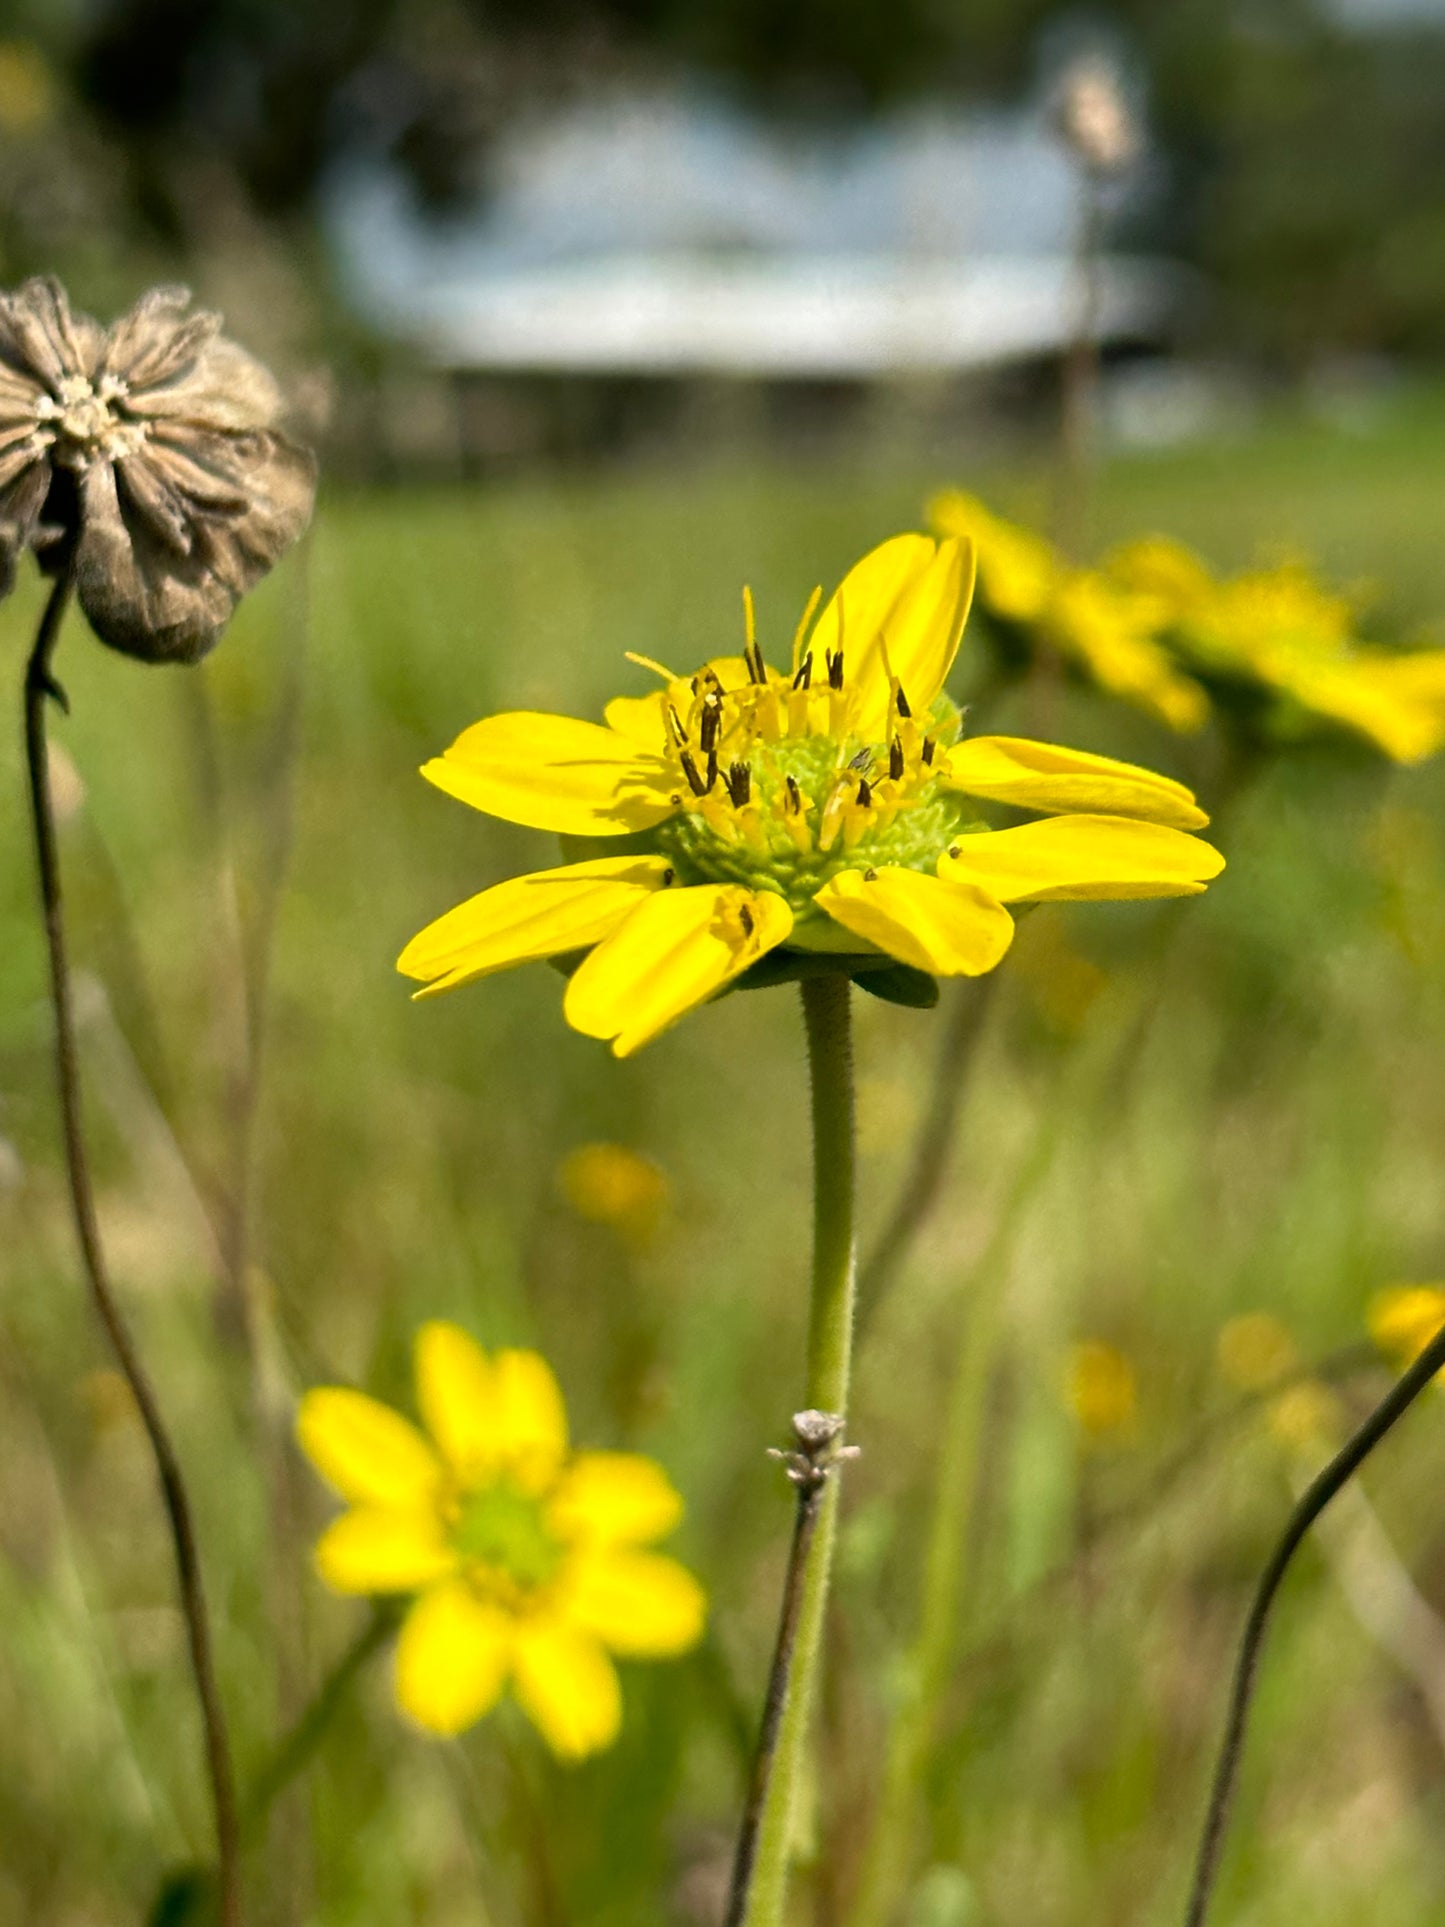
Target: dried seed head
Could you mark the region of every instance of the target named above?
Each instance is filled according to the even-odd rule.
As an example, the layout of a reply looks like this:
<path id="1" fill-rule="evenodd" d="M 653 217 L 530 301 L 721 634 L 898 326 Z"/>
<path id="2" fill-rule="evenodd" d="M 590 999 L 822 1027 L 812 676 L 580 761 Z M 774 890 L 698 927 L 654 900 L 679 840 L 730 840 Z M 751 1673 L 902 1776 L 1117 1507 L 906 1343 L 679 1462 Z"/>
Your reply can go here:
<path id="1" fill-rule="evenodd" d="M 192 310 L 186 289 L 162 286 L 149 292 L 108 330 L 72 309 L 59 282 L 47 276 L 0 296 L 0 595 L 9 591 L 19 554 L 28 546 L 51 573 L 71 566 L 81 607 L 102 642 L 150 662 L 195 662 L 212 649 L 239 599 L 299 536 L 310 516 L 315 486 L 315 458 L 281 432 L 284 403 L 265 367 L 221 334 L 220 317 Z"/>
<path id="2" fill-rule="evenodd" d="M 1082 166 L 1101 177 L 1116 174 L 1129 167 L 1138 155 L 1140 141 L 1139 132 L 1124 93 L 1118 70 L 1112 63 L 1094 54 L 1078 59 L 1065 73 L 1056 104 L 1056 125 Z"/>

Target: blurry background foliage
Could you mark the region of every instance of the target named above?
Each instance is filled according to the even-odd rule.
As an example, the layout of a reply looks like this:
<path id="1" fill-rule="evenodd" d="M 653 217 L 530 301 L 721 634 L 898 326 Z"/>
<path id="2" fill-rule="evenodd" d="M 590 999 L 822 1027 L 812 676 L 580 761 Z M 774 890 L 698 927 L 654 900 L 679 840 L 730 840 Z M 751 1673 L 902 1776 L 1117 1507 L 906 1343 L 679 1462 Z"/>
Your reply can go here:
<path id="1" fill-rule="evenodd" d="M 146 275 L 180 270 L 251 318 L 307 353 L 339 353 L 351 331 L 328 300 L 325 269 L 308 235 L 328 169 L 345 154 L 389 152 L 426 206 L 446 210 L 485 192 L 494 142 L 517 118 L 627 79 L 687 76 L 757 107 L 784 129 L 844 124 L 904 102 L 983 107 L 1024 98 L 1073 43 L 1101 38 L 1123 57 L 1157 143 L 1149 187 L 1127 238 L 1195 266 L 1210 278 L 1204 340 L 1297 374 L 1323 353 L 1437 358 L 1445 348 L 1445 19 L 1429 0 L 1130 0 L 1073 10 L 1049 0 L 990 0 L 951 9 L 931 0 L 802 0 L 783 9 L 762 0 L 472 0 L 10 0 L 0 52 L 0 265 L 7 280 L 55 267 L 100 309 L 119 305 Z"/>

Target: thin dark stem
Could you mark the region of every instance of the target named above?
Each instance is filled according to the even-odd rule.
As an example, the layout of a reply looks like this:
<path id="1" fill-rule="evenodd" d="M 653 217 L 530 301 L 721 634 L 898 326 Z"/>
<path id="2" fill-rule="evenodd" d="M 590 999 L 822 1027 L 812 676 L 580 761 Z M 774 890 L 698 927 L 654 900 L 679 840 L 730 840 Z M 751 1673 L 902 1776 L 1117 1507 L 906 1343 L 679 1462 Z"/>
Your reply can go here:
<path id="1" fill-rule="evenodd" d="M 1442 1329 L 1303 1494 L 1294 1509 L 1259 1582 L 1244 1631 L 1234 1671 L 1227 1722 L 1215 1770 L 1186 1919 L 1186 1927 L 1203 1927 L 1219 1872 L 1228 1819 L 1243 1752 L 1247 1725 L 1272 1604 L 1291 1561 L 1315 1521 L 1445 1364 L 1445 1333 Z"/>
<path id="2" fill-rule="evenodd" d="M 240 1837 L 226 1723 L 217 1683 L 194 1525 L 180 1465 L 157 1400 L 108 1277 L 101 1243 L 85 1141 L 73 1002 L 63 920 L 60 864 L 48 769 L 46 705 L 51 698 L 64 704 L 64 695 L 52 677 L 51 662 L 74 582 L 68 569 L 57 579 L 43 614 L 26 671 L 24 705 L 28 777 L 55 1021 L 56 1068 L 72 1210 L 91 1298 L 121 1372 L 135 1400 L 156 1467 L 174 1550 L 180 1599 L 204 1729 L 206 1762 L 214 1802 L 222 1927 L 240 1927 L 242 1916 L 239 1859 Z"/>
<path id="3" fill-rule="evenodd" d="M 797 1492 L 797 1506 L 776 1641 L 736 1848 L 724 1927 L 741 1927 L 748 1903 L 766 1803 L 789 1696 L 794 1657 L 805 1594 L 804 1583 L 841 1421 L 809 1429 L 808 1421 L 831 1420 L 832 1415 L 800 1413 L 795 1421 L 799 1450 L 784 1457 Z"/>
<path id="4" fill-rule="evenodd" d="M 982 1036 L 1001 973 L 995 970 L 980 981 L 963 981 L 956 987 L 943 1035 L 934 1061 L 928 1108 L 914 1143 L 910 1164 L 885 1225 L 860 1267 L 857 1288 L 857 1316 L 860 1334 L 896 1278 L 942 1194 L 967 1078 L 966 1071 Z"/>

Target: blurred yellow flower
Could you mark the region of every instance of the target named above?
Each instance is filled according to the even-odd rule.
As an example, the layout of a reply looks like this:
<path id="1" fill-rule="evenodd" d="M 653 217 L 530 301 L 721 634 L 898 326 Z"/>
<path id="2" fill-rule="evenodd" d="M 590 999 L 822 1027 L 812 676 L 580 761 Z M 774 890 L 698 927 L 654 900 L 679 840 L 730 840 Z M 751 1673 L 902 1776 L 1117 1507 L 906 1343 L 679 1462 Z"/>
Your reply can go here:
<path id="1" fill-rule="evenodd" d="M 1149 537 L 1116 550 L 1105 562 L 1105 574 L 1117 586 L 1154 608 L 1156 629 L 1197 675 L 1247 687 L 1361 735 L 1398 763 L 1418 762 L 1445 745 L 1445 650 L 1392 651 L 1366 645 L 1358 638 L 1356 599 L 1325 589 L 1302 563 L 1295 561 L 1218 580 L 1188 548 L 1165 537 Z"/>
<path id="2" fill-rule="evenodd" d="M 435 993 L 527 960 L 582 954 L 563 1000 L 568 1023 L 625 1056 L 732 983 L 772 950 L 835 954 L 840 969 L 865 981 L 900 964 L 931 975 L 978 975 L 997 966 L 1014 935 L 1007 902 L 1196 895 L 1224 860 L 1191 834 L 1208 821 L 1182 784 L 1111 758 L 1003 736 L 959 740 L 961 716 L 943 691 L 969 609 L 974 572 L 971 544 L 906 534 L 884 543 L 855 566 L 815 622 L 816 591 L 794 636 L 789 672 L 769 668 L 754 635 L 749 597 L 746 649 L 683 678 L 649 662 L 664 683 L 653 695 L 610 702 L 604 726 L 530 711 L 490 717 L 470 728 L 421 772 L 444 791 L 493 816 L 580 839 L 629 838 L 626 855 L 597 857 L 502 882 L 439 918 L 407 945 L 397 967 Z M 976 813 L 976 800 L 1032 811 L 1045 819 L 994 831 Z"/>
<path id="3" fill-rule="evenodd" d="M 1342 1416 L 1339 1400 L 1328 1387 L 1316 1380 L 1307 1380 L 1288 1389 L 1271 1402 L 1267 1417 L 1268 1429 L 1277 1442 L 1293 1450 L 1313 1454 L 1322 1454 L 1331 1451 L 1340 1431 Z"/>
<path id="4" fill-rule="evenodd" d="M 1445 1284 L 1418 1284 L 1390 1287 L 1375 1293 L 1367 1307 L 1366 1322 L 1371 1338 L 1377 1348 L 1402 1369 L 1413 1363 L 1445 1324 Z M 1445 1384 L 1445 1371 L 1436 1380 Z"/>
<path id="5" fill-rule="evenodd" d="M 665 1173 L 655 1161 L 621 1144 L 601 1142 L 579 1145 L 566 1155 L 558 1170 L 558 1183 L 569 1205 L 581 1218 L 610 1227 L 632 1244 L 647 1244 L 655 1234 L 668 1199 L 668 1185 Z"/>
<path id="6" fill-rule="evenodd" d="M 434 1734 L 455 1735 L 489 1712 L 508 1688 L 559 1758 L 575 1760 L 608 1746 L 620 1731 L 622 1695 L 612 1656 L 667 1659 L 691 1649 L 702 1635 L 706 1600 L 696 1580 L 675 1560 L 646 1549 L 677 1525 L 683 1503 L 659 1466 L 630 1454 L 570 1451 L 565 1407 L 550 1368 L 538 1354 L 512 1349 L 488 1355 L 457 1325 L 433 1321 L 418 1331 L 415 1358 L 417 1397 L 425 1432 L 382 1403 L 348 1388 L 315 1388 L 301 1400 L 296 1432 L 307 1457 L 350 1506 L 325 1532 L 316 1547 L 316 1567 L 330 1587 L 345 1594 L 416 1594 L 398 1637 L 395 1682 L 399 1706 Z"/>
<path id="7" fill-rule="evenodd" d="M 1137 1373 L 1131 1360 L 1119 1348 L 1099 1340 L 1087 1340 L 1074 1345 L 1069 1352 L 1065 1370 L 1063 1392 L 1065 1404 L 1087 1437 L 1093 1441 L 1116 1440 L 1132 1432 L 1137 1416 Z"/>
<path id="8" fill-rule="evenodd" d="M 1242 1390 L 1254 1392 L 1263 1391 L 1276 1384 L 1295 1368 L 1298 1356 L 1292 1335 L 1282 1320 L 1268 1312 L 1253 1312 L 1234 1317 L 1222 1327 L 1217 1340 L 1217 1360 L 1222 1374 L 1228 1382 Z"/>
<path id="9" fill-rule="evenodd" d="M 928 511 L 932 525 L 944 535 L 972 540 L 977 546 L 979 594 L 989 616 L 1053 650 L 1100 690 L 1136 706 L 1179 733 L 1196 732 L 1208 719 L 1209 703 L 1204 691 L 1154 638 L 1158 609 L 1153 599 L 1130 592 L 1100 571 L 1072 567 L 1042 536 L 997 517 L 979 499 L 952 490 L 935 498 Z"/>
<path id="10" fill-rule="evenodd" d="M 53 118 L 56 104 L 55 84 L 50 67 L 40 49 L 29 41 L 10 40 L 0 42 L 0 132 L 14 136 L 22 136 L 38 130 Z"/>

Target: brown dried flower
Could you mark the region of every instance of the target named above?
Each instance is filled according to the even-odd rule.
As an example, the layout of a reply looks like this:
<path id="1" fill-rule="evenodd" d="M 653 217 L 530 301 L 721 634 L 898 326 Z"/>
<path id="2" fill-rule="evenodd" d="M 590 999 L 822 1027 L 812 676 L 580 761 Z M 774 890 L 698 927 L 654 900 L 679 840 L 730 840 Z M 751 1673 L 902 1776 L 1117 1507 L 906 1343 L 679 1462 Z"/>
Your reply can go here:
<path id="1" fill-rule="evenodd" d="M 237 602 L 302 532 L 311 513 L 315 484 L 314 457 L 279 430 L 283 398 L 267 369 L 220 333 L 220 316 L 190 310 L 191 294 L 179 286 L 154 288 L 108 330 L 71 308 L 59 281 L 45 276 L 0 297 L 0 595 L 11 589 L 18 555 L 28 546 L 51 574 L 71 566 L 80 603 L 98 638 L 115 649 L 150 662 L 195 662 L 213 647 Z"/>

